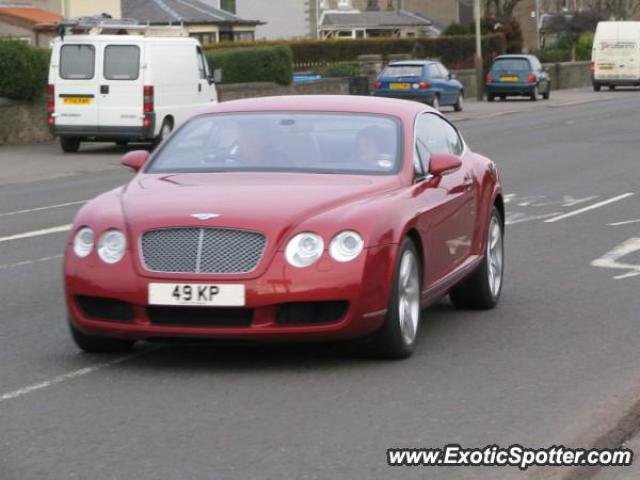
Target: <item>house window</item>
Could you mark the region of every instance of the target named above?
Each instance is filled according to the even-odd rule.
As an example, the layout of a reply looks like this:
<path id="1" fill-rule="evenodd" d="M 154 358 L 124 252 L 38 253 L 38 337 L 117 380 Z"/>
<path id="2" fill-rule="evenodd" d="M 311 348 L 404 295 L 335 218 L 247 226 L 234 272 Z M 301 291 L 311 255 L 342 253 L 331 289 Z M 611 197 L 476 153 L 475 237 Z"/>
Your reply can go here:
<path id="1" fill-rule="evenodd" d="M 222 0 L 220 1 L 221 9 L 222 9 L 229 12 L 233 14 L 236 14 L 236 0 Z"/>
<path id="2" fill-rule="evenodd" d="M 253 31 L 237 31 L 233 34 L 234 37 L 234 41 L 252 41 L 256 38 Z"/>
<path id="3" fill-rule="evenodd" d="M 351 8 L 351 0 L 339 0 L 338 3 L 338 7 L 341 8 Z"/>
<path id="4" fill-rule="evenodd" d="M 217 43 L 217 32 L 205 32 L 203 33 L 191 33 L 190 36 L 199 40 L 200 44 L 204 46 L 213 44 Z"/>

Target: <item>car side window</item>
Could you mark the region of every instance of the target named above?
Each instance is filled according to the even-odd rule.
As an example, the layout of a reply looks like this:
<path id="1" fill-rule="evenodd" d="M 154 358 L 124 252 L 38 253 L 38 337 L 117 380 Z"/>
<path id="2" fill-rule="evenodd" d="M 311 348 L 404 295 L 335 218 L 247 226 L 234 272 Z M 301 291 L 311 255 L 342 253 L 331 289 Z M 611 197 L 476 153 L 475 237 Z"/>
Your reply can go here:
<path id="1" fill-rule="evenodd" d="M 438 64 L 438 67 L 441 73 L 442 78 L 447 79 L 449 78 L 449 72 L 444 65 L 440 64 Z"/>
<path id="2" fill-rule="evenodd" d="M 440 70 L 436 64 L 430 64 L 428 68 L 429 68 L 429 76 L 433 79 L 441 79 L 442 75 Z"/>
<path id="3" fill-rule="evenodd" d="M 197 52 L 198 64 L 200 79 L 205 79 L 208 77 L 208 73 L 207 62 L 203 53 L 202 49 L 199 47 L 197 47 Z"/>
<path id="4" fill-rule="evenodd" d="M 432 154 L 437 153 L 449 153 L 457 155 L 461 155 L 464 150 L 464 144 L 456 129 L 444 119 L 438 115 L 430 113 L 426 113 L 421 115 L 416 124 L 416 150 L 423 164 L 425 171 L 429 171 L 429 162 Z"/>

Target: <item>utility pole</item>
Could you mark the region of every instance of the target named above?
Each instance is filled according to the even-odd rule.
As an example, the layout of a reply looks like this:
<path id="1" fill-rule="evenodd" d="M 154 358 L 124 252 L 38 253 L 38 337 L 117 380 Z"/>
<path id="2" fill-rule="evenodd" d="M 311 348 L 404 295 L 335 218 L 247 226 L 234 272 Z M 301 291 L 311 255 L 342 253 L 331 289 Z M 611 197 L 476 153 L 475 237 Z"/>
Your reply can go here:
<path id="1" fill-rule="evenodd" d="M 477 91 L 477 98 L 479 101 L 483 100 L 484 94 L 484 74 L 482 54 L 481 22 L 481 9 L 480 0 L 474 0 L 475 35 L 476 43 L 475 67 Z"/>

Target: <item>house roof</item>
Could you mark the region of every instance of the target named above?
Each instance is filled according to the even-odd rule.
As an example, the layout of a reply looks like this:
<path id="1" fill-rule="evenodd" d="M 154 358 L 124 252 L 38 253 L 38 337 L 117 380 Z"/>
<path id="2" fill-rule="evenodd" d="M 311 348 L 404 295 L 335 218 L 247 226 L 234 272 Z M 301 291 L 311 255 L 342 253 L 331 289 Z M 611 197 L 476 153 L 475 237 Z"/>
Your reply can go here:
<path id="1" fill-rule="evenodd" d="M 141 22 L 147 22 L 154 24 L 182 23 L 187 24 L 231 24 L 258 25 L 264 23 L 257 20 L 245 20 L 235 15 L 197 0 L 122 0 L 122 14 L 124 18 L 133 18 Z"/>
<path id="2" fill-rule="evenodd" d="M 321 26 L 323 29 L 346 28 L 351 28 L 410 27 L 417 26 L 428 27 L 432 24 L 431 20 L 421 15 L 403 10 L 397 11 L 372 11 L 326 12 L 323 16 Z"/>
<path id="3" fill-rule="evenodd" d="M 0 16 L 7 17 L 33 25 L 44 24 L 55 24 L 64 18 L 56 13 L 46 10 L 34 7 L 8 6 L 4 6 L 0 5 Z"/>

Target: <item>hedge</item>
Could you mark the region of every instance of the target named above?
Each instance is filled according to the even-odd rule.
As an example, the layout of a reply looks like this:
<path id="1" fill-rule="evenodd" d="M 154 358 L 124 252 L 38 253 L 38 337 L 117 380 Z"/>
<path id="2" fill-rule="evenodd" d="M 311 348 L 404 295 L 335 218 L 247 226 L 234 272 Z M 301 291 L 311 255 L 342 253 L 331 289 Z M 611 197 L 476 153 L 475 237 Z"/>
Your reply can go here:
<path id="1" fill-rule="evenodd" d="M 32 47 L 20 41 L 14 40 L 0 40 L 0 96 L 16 100 L 36 100 L 44 94 L 47 82 L 49 66 L 50 51 Z"/>
<path id="2" fill-rule="evenodd" d="M 205 51 L 211 69 L 222 69 L 222 83 L 239 83 L 263 81 L 275 82 L 282 85 L 288 85 L 292 82 L 293 72 L 293 57 L 290 47 L 278 45 L 274 46 L 264 46 L 248 48 L 222 48 Z"/>
<path id="3" fill-rule="evenodd" d="M 289 47 L 293 54 L 293 62 L 298 66 L 312 66 L 343 62 L 352 62 L 357 60 L 358 56 L 368 54 L 380 54 L 385 57 L 391 54 L 411 54 L 415 57 L 440 58 L 449 68 L 464 68 L 473 66 L 473 60 L 475 52 L 475 38 L 471 35 L 431 38 L 408 38 L 402 39 L 388 38 L 341 40 L 305 40 L 285 42 L 280 41 L 260 42 L 243 42 L 231 44 L 215 44 L 208 47 L 208 52 L 213 52 L 227 48 L 231 45 L 236 48 L 254 48 L 259 45 L 264 46 L 280 45 Z M 483 45 L 484 55 L 488 58 L 504 53 L 506 49 L 505 39 L 502 34 L 491 34 L 483 37 Z"/>

